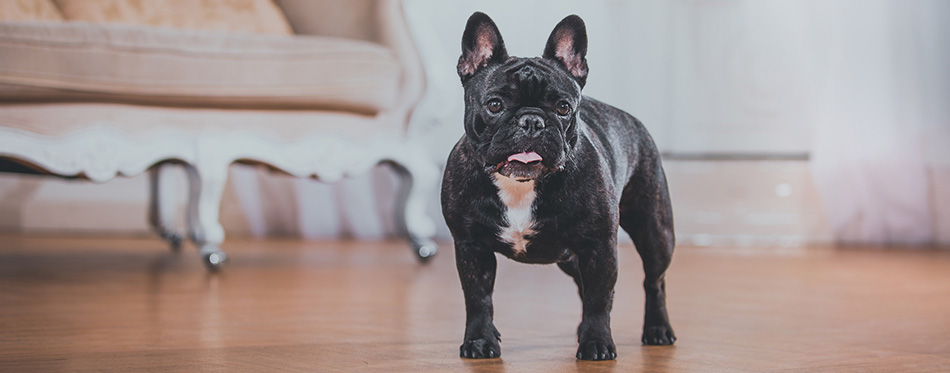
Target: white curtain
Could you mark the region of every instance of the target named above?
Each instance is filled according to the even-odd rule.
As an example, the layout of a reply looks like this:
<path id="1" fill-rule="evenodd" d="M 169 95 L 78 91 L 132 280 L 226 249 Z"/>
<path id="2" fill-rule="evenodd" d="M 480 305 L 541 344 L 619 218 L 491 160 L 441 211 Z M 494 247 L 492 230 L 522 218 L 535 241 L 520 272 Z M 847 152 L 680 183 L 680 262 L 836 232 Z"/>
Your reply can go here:
<path id="1" fill-rule="evenodd" d="M 950 121 L 950 41 L 950 2 L 937 0 L 899 1 L 850 1 L 821 2 L 816 8 L 816 26 L 821 28 L 822 44 L 818 51 L 826 67 L 824 84 L 815 88 L 823 103 L 816 127 L 812 168 L 836 236 L 841 242 L 895 244 L 928 244 L 939 240 L 938 232 L 946 232 L 950 226 L 940 218 L 945 218 L 947 200 L 940 201 L 937 194 L 950 192 L 943 182 L 947 174 Z"/>

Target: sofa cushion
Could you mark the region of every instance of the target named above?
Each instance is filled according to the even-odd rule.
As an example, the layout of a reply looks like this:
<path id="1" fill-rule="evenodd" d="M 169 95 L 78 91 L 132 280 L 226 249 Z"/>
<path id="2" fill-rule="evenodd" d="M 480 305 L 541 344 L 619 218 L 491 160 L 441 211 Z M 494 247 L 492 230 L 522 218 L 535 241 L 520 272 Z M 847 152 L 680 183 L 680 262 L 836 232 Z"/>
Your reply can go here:
<path id="1" fill-rule="evenodd" d="M 63 16 L 51 0 L 4 0 L 0 2 L 0 21 L 63 21 Z"/>
<path id="2" fill-rule="evenodd" d="M 346 139 L 353 142 L 364 141 L 375 136 L 384 136 L 394 139 L 399 138 L 402 128 L 399 121 L 393 121 L 386 117 L 376 117 L 336 111 L 270 110 L 241 110 L 206 108 L 189 108 L 142 106 L 107 103 L 64 103 L 50 105 L 16 104 L 0 105 L 0 129 L 13 129 L 47 137 L 75 137 L 79 132 L 106 129 L 134 137 L 149 138 L 154 135 L 171 132 L 183 134 L 182 141 L 189 141 L 190 136 L 211 133 L 217 136 L 232 135 L 247 135 L 282 141 L 289 143 L 313 137 L 325 137 Z M 0 155 L 6 149 L 0 148 Z"/>
<path id="3" fill-rule="evenodd" d="M 208 107 L 327 109 L 347 109 L 368 113 L 374 113 L 394 106 L 400 85 L 400 65 L 390 50 L 375 44 L 353 40 L 313 36 L 275 36 L 221 33 L 112 25 L 96 25 L 74 22 L 62 23 L 0 22 L 0 101 L 86 101 Z"/>
<path id="4" fill-rule="evenodd" d="M 133 25 L 146 25 L 177 28 L 288 35 L 292 33 L 289 23 L 280 9 L 270 0 L 98 0 L 94 1 L 84 0 L 53 0 L 68 21 L 84 21 L 92 23 L 117 23 Z"/>

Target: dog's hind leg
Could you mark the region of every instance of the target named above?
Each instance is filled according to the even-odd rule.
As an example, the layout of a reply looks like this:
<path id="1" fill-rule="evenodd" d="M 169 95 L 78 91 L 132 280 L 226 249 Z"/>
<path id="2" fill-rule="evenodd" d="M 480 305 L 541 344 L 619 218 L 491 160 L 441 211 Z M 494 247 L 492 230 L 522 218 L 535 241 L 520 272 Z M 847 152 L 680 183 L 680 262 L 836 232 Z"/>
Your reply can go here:
<path id="1" fill-rule="evenodd" d="M 581 299 L 583 299 L 583 286 L 580 275 L 578 264 L 578 260 L 576 256 L 572 256 L 569 260 L 565 261 L 559 261 L 557 264 L 561 270 L 567 274 L 572 277 L 578 289 L 578 293 Z"/>
<path id="2" fill-rule="evenodd" d="M 649 345 L 666 345 L 673 344 L 676 338 L 670 324 L 666 308 L 665 273 L 670 264 L 675 242 L 672 213 L 666 180 L 657 155 L 644 161 L 625 186 L 620 204 L 620 225 L 630 235 L 641 257 L 645 275 L 644 286 L 646 298 L 642 343 Z"/>

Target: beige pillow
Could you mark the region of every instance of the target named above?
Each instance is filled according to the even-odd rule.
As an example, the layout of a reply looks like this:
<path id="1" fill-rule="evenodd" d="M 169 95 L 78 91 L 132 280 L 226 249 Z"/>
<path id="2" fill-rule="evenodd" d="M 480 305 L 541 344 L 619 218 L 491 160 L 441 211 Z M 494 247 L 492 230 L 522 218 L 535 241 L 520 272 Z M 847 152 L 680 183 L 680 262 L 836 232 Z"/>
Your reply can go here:
<path id="1" fill-rule="evenodd" d="M 190 29 L 212 30 L 232 32 L 291 35 L 292 31 L 282 11 L 270 0 L 53 0 L 58 6 L 66 20 L 84 21 L 94 23 L 116 23 Z"/>
<path id="2" fill-rule="evenodd" d="M 63 21 L 63 16 L 51 0 L 0 0 L 0 21 Z"/>

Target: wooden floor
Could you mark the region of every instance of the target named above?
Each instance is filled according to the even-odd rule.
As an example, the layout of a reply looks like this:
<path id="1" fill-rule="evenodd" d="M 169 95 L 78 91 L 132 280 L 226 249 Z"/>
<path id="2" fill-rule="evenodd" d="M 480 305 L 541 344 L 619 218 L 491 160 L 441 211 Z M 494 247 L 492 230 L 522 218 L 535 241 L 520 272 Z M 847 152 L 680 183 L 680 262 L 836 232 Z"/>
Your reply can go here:
<path id="1" fill-rule="evenodd" d="M 612 362 L 576 362 L 574 330 L 580 318 L 580 304 L 571 280 L 554 266 L 529 266 L 501 260 L 495 293 L 496 323 L 503 336 L 502 359 L 471 361 L 457 357 L 464 322 L 463 302 L 449 245 L 429 265 L 419 265 L 400 242 L 373 243 L 230 240 L 226 245 L 233 262 L 219 274 L 207 274 L 190 246 L 176 256 L 155 239 L 101 239 L 47 238 L 0 235 L 0 371 L 274 371 L 548 372 L 565 371 L 845 371 L 950 371 L 950 253 L 816 249 L 724 249 L 678 248 L 668 279 L 670 317 L 679 339 L 674 347 L 646 347 L 639 344 L 643 302 L 639 261 L 632 247 L 621 247 L 621 273 L 613 313 L 613 333 L 620 357 Z"/>

